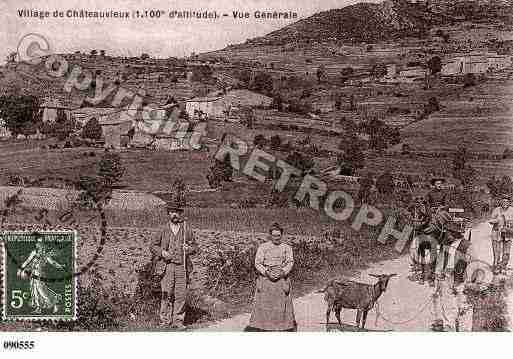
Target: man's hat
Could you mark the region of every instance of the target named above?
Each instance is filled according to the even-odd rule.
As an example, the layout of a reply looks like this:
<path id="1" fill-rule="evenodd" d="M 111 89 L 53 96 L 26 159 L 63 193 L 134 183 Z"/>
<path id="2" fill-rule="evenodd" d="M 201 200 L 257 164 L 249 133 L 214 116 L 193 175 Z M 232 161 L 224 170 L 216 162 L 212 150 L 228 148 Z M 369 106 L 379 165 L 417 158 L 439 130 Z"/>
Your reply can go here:
<path id="1" fill-rule="evenodd" d="M 430 180 L 431 185 L 435 185 L 436 182 L 440 181 L 444 183 L 446 183 L 446 179 L 442 177 L 435 177 Z"/>
<path id="2" fill-rule="evenodd" d="M 283 231 L 284 231 L 282 227 L 276 222 L 272 224 L 269 231 L 271 233 L 275 230 L 280 231 L 283 235 Z"/>
<path id="3" fill-rule="evenodd" d="M 184 208 L 178 204 L 174 202 L 168 202 L 166 205 L 166 210 L 168 213 L 171 212 L 175 212 L 182 213 L 184 210 Z"/>

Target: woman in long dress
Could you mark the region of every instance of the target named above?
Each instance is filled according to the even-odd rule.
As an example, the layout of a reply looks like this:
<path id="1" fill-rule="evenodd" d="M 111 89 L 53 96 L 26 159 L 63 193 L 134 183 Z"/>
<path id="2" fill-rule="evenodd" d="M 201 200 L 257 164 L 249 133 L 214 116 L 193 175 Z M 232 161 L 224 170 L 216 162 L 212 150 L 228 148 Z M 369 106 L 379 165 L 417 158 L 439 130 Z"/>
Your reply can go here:
<path id="1" fill-rule="evenodd" d="M 64 267 L 52 258 L 52 252 L 47 250 L 42 242 L 39 240 L 36 244 L 36 248 L 32 251 L 27 259 L 22 265 L 18 273 L 20 277 L 25 278 L 28 274 L 30 277 L 30 290 L 31 294 L 30 305 L 34 310 L 34 314 L 41 314 L 43 310 L 52 310 L 55 314 L 59 309 L 58 305 L 62 302 L 62 295 L 57 293 L 50 288 L 45 281 L 46 273 L 46 266 L 51 265 L 62 270 Z"/>
<path id="2" fill-rule="evenodd" d="M 296 331 L 296 324 L 292 300 L 289 274 L 292 269 L 294 262 L 292 249 L 290 245 L 282 242 L 283 229 L 278 224 L 274 224 L 271 228 L 270 233 L 270 240 L 260 245 L 257 251 L 255 259 L 255 267 L 258 274 L 254 299 L 254 305 L 249 324 L 245 331 Z"/>

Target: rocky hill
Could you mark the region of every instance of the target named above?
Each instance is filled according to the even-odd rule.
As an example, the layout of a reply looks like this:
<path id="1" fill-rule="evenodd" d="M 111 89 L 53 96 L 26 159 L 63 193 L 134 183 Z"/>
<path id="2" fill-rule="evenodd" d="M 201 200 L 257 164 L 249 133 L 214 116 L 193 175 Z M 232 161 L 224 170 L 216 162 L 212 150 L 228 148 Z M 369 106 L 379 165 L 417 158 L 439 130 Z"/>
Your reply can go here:
<path id="1" fill-rule="evenodd" d="M 359 3 L 339 9 L 334 9 L 317 13 L 307 18 L 270 33 L 262 37 L 248 40 L 245 45 L 261 45 L 265 44 L 280 45 L 293 42 L 318 41 L 325 41 L 331 39 L 353 42 L 374 42 L 414 36 L 424 36 L 432 26 L 437 25 L 451 24 L 463 21 L 496 20 L 511 24 L 513 20 L 513 2 L 509 0 L 493 0 L 487 1 L 479 0 L 435 0 L 427 1 L 387 0 L 381 3 Z"/>
<path id="2" fill-rule="evenodd" d="M 401 0 L 393 0 L 377 4 L 369 3 L 360 3 L 342 8 L 320 12 L 269 34 L 262 38 L 252 40 L 248 42 L 274 43 L 274 44 L 308 40 L 324 40 L 332 38 L 347 41 L 372 42 L 409 36 L 414 36 L 424 33 L 430 25 L 430 20 L 426 13 L 424 5 L 416 4 Z"/>

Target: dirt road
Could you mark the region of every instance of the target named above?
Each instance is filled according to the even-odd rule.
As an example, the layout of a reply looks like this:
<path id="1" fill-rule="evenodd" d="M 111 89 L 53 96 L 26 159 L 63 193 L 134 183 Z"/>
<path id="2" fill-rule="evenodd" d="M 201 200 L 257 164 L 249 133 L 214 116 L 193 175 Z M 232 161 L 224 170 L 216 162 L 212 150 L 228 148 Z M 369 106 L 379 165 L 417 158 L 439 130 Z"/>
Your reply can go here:
<path id="1" fill-rule="evenodd" d="M 369 312 L 366 329 L 370 331 L 429 331 L 433 318 L 433 307 L 431 299 L 434 289 L 427 285 L 422 286 L 408 279 L 409 271 L 409 260 L 407 256 L 374 264 L 351 279 L 374 284 L 375 280 L 368 273 L 398 273 L 397 277 L 391 279 L 387 290 L 379 300 L 379 308 L 375 308 Z M 294 300 L 294 307 L 299 331 L 310 331 L 319 332 L 340 330 L 333 315 L 329 325 L 325 324 L 325 305 L 322 294 L 314 292 Z M 472 228 L 473 257 L 490 264 L 492 260 L 491 247 L 489 240 L 490 226 L 486 223 L 481 223 Z M 249 320 L 249 314 L 242 314 L 216 323 L 200 330 L 205 331 L 243 331 Z M 454 326 L 456 314 L 456 298 L 446 290 L 442 295 L 443 311 L 447 320 L 448 330 L 455 330 Z M 342 314 L 343 330 L 347 331 L 356 330 L 355 324 L 356 310 L 344 310 Z M 460 319 L 460 331 L 471 331 L 471 326 L 472 309 Z M 509 313 L 512 314 L 513 302 L 513 295 L 510 294 L 507 302 Z"/>

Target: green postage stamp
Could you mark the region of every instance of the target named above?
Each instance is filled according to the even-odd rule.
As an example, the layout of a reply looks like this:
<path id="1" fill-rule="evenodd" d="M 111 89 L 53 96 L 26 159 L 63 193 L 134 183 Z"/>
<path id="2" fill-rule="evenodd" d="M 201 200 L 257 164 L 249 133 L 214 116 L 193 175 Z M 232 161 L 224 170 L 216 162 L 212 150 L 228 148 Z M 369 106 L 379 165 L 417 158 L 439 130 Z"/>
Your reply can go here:
<path id="1" fill-rule="evenodd" d="M 29 320 L 33 321 L 42 320 L 76 320 L 77 312 L 77 285 L 75 273 L 76 261 L 76 242 L 77 236 L 75 231 L 42 231 L 38 232 L 20 231 L 1 232 L 3 270 L 2 271 L 2 319 L 7 320 Z"/>

